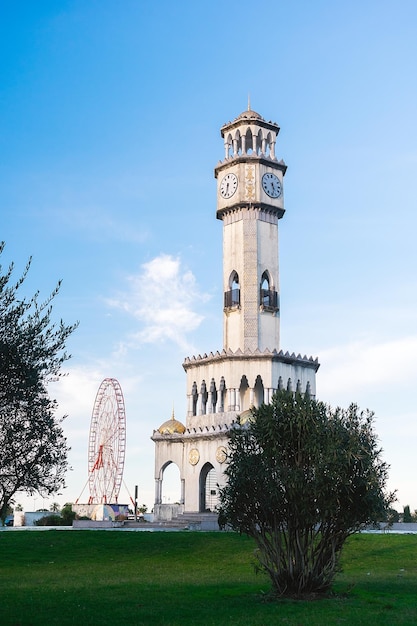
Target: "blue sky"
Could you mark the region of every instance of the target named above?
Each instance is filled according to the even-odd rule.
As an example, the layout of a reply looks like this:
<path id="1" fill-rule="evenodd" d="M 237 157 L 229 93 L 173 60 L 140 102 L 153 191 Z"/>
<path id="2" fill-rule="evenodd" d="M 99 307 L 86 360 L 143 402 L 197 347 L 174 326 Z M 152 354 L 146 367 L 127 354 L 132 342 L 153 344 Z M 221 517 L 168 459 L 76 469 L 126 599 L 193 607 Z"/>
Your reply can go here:
<path id="1" fill-rule="evenodd" d="M 286 214 L 280 224 L 281 348 L 320 358 L 317 381 L 318 397 L 333 405 L 346 406 L 353 401 L 376 412 L 376 427 L 390 470 L 390 488 L 399 490 L 397 507 L 417 505 L 414 459 L 417 437 L 414 373 L 417 365 L 417 279 L 415 174 L 417 165 L 417 4 L 412 0 L 378 0 L 339 2 L 329 0 L 282 2 L 278 0 L 211 2 L 38 0 L 3 4 L 0 10 L 0 194 L 1 238 L 7 242 L 2 265 L 15 261 L 17 275 L 31 255 L 34 261 L 25 289 L 47 295 L 61 278 L 64 282 L 54 308 L 56 317 L 81 324 L 69 343 L 68 377 L 51 392 L 58 398 L 71 451 L 67 490 L 55 499 L 61 503 L 79 498 L 87 478 L 87 447 L 91 413 L 97 389 L 105 377 L 117 377 L 124 391 L 127 417 L 127 449 L 124 479 L 131 493 L 138 483 L 140 500 L 152 507 L 154 494 L 152 431 L 170 417 L 174 405 L 177 419 L 186 420 L 184 357 L 222 348 L 222 224 L 215 219 L 216 195 L 213 168 L 224 155 L 219 127 L 245 110 L 249 92 L 253 109 L 282 126 L 276 152 L 289 165 L 285 181 Z M 21 499 L 27 508 L 39 508 L 42 499 Z M 165 499 L 177 499 L 166 487 Z"/>

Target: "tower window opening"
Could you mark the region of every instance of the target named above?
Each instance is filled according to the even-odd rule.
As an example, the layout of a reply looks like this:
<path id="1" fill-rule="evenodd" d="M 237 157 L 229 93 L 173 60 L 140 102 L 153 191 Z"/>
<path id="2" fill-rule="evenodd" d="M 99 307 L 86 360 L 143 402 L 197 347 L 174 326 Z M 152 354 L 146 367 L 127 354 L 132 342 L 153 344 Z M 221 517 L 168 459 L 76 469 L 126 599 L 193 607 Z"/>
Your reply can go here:
<path id="1" fill-rule="evenodd" d="M 237 131 L 235 136 L 234 143 L 234 156 L 240 156 L 242 153 L 242 139 L 239 131 Z"/>
<path id="2" fill-rule="evenodd" d="M 240 307 L 240 289 L 239 278 L 237 272 L 232 272 L 229 281 L 229 290 L 224 293 L 224 307 L 227 308 Z"/>
<path id="3" fill-rule="evenodd" d="M 264 401 L 264 387 L 262 379 L 260 375 L 258 375 L 255 382 L 254 391 L 254 396 L 255 406 L 259 407 Z"/>
<path id="4" fill-rule="evenodd" d="M 224 412 L 225 399 L 226 395 L 226 385 L 224 377 L 222 376 L 220 380 L 219 391 L 219 412 Z"/>
<path id="5" fill-rule="evenodd" d="M 254 140 L 251 129 L 249 128 L 248 128 L 246 133 L 245 140 L 245 150 L 246 154 L 250 154 L 255 151 Z"/>
<path id="6" fill-rule="evenodd" d="M 260 292 L 260 303 L 261 307 L 265 310 L 271 310 L 275 311 L 278 310 L 278 295 L 274 288 L 271 286 L 268 272 L 264 272 L 261 279 Z"/>
<path id="7" fill-rule="evenodd" d="M 203 380 L 201 386 L 201 412 L 204 416 L 206 414 L 207 404 L 208 394 L 205 380 Z"/>
<path id="8" fill-rule="evenodd" d="M 197 385 L 195 380 L 192 387 L 192 415 L 195 416 L 197 415 L 198 392 Z"/>
<path id="9" fill-rule="evenodd" d="M 211 404 L 209 408 L 209 412 L 214 413 L 216 412 L 217 398 L 217 391 L 215 381 L 213 377 L 211 380 L 210 388 L 210 392 Z"/>
<path id="10" fill-rule="evenodd" d="M 272 139 L 272 137 L 271 133 L 268 133 L 267 138 L 266 136 L 265 147 L 264 152 L 265 156 L 270 156 L 270 151 Z"/>
<path id="11" fill-rule="evenodd" d="M 229 134 L 226 139 L 225 142 L 225 157 L 226 159 L 233 158 L 234 154 L 233 141 L 231 134 Z"/>
<path id="12" fill-rule="evenodd" d="M 250 391 L 248 382 L 247 378 L 244 374 L 241 379 L 239 391 L 240 409 L 242 412 L 250 408 Z"/>

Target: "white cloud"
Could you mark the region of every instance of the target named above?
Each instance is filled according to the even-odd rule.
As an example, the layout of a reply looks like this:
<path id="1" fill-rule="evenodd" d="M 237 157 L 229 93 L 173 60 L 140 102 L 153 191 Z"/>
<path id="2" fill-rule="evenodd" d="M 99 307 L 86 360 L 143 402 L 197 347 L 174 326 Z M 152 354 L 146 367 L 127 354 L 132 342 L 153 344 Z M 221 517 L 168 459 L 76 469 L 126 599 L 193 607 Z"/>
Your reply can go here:
<path id="1" fill-rule="evenodd" d="M 198 328 L 204 318 L 196 310 L 199 304 L 207 301 L 208 296 L 200 293 L 194 276 L 192 272 L 183 268 L 180 259 L 166 254 L 161 255 L 142 265 L 140 274 L 128 277 L 130 288 L 128 292 L 108 302 L 111 306 L 119 308 L 130 314 L 143 324 L 141 330 L 132 337 L 135 341 L 141 343 L 156 343 L 168 340 L 176 344 L 183 350 L 193 351 L 187 339 L 187 335 Z"/>
<path id="2" fill-rule="evenodd" d="M 398 501 L 395 506 L 400 511 L 405 504 L 410 504 L 412 509 L 416 508 L 416 482 L 413 462 L 417 440 L 417 417 L 414 399 L 414 374 L 417 370 L 417 336 L 413 334 L 389 340 L 372 338 L 362 339 L 349 344 L 341 345 L 320 353 L 321 366 L 317 378 L 318 398 L 335 406 L 346 406 L 355 401 L 363 409 L 368 407 L 374 411 L 376 419 L 375 427 L 383 452 L 383 458 L 390 465 L 388 489 L 398 491 Z"/>
<path id="3" fill-rule="evenodd" d="M 59 414 L 63 413 L 71 415 L 91 415 L 92 403 L 94 400 L 99 385 L 105 376 L 97 367 L 90 368 L 86 366 L 82 367 L 67 368 L 68 374 L 60 379 L 57 383 L 53 383 L 50 390 L 51 396 L 57 398 L 59 405 Z"/>
<path id="4" fill-rule="evenodd" d="M 409 387 L 410 383 L 417 368 L 417 336 L 409 336 L 379 343 L 374 343 L 364 340 L 336 347 L 321 353 L 320 360 L 323 365 L 320 371 L 320 388 L 321 392 L 334 394 L 348 390 L 350 394 L 368 389 L 374 390 L 394 386 Z"/>

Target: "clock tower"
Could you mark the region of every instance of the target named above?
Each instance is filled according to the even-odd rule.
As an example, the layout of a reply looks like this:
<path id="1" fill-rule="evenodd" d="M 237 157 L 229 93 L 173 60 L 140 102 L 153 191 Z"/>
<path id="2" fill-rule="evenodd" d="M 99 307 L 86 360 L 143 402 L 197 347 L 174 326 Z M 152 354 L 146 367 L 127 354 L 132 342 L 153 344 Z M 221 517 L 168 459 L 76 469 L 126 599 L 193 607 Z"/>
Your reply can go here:
<path id="1" fill-rule="evenodd" d="M 282 351 L 280 347 L 280 301 L 278 247 L 278 224 L 284 213 L 284 178 L 287 168 L 283 160 L 278 160 L 275 153 L 279 127 L 249 108 L 220 129 L 224 144 L 224 157 L 215 168 L 214 173 L 217 183 L 217 205 L 216 216 L 223 224 L 223 349 L 215 352 L 186 358 L 183 365 L 186 374 L 187 412 L 184 424 L 173 417 L 153 432 L 152 438 L 155 443 L 155 517 L 167 520 L 178 514 L 200 514 L 216 510 L 219 486 L 224 485 L 229 431 L 239 416 L 242 424 L 249 417 L 251 408 L 270 402 L 278 388 L 316 396 L 315 376 L 319 366 L 318 359 Z M 181 502 L 176 506 L 163 504 L 163 474 L 169 463 L 175 463 L 180 470 Z"/>

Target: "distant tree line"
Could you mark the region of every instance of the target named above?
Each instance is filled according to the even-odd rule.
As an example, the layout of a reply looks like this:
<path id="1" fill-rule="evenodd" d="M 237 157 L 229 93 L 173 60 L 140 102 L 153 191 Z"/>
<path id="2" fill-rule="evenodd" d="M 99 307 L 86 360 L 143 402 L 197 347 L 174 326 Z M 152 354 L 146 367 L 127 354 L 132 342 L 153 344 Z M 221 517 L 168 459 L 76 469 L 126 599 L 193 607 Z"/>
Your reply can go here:
<path id="1" fill-rule="evenodd" d="M 35 525 L 40 526 L 71 526 L 76 516 L 75 512 L 72 509 L 72 503 L 66 503 L 59 512 L 54 506 L 55 510 L 51 512 L 51 514 L 43 517 L 35 522 Z"/>

